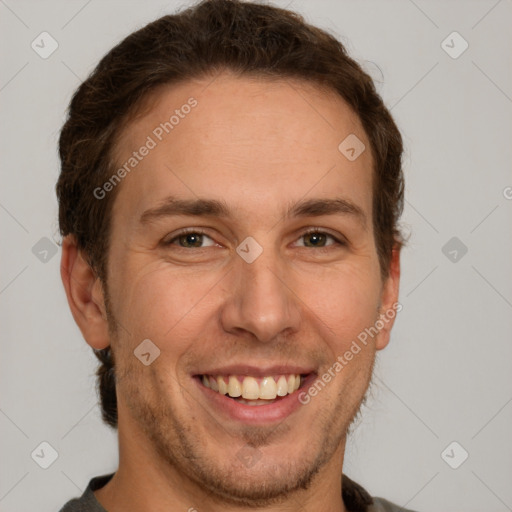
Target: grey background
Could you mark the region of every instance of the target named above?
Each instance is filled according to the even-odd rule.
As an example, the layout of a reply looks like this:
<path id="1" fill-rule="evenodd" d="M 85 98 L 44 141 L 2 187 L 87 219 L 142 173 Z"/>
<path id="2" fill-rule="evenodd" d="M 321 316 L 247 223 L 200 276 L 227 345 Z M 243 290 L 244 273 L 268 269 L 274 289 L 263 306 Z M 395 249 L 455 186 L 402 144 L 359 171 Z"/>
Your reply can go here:
<path id="1" fill-rule="evenodd" d="M 402 255 L 401 311 L 389 347 L 380 354 L 372 394 L 348 446 L 345 472 L 375 494 L 420 511 L 512 511 L 512 342 L 511 238 L 512 180 L 510 173 L 512 133 L 512 61 L 510 47 L 511 1 L 411 1 L 283 0 L 274 3 L 302 12 L 308 20 L 336 34 L 379 82 L 379 88 L 404 134 L 407 151 L 405 162 L 407 202 L 402 224 L 412 237 Z M 0 222 L 2 237 L 0 295 L 2 338 L 0 417 L 0 510 L 5 511 L 57 510 L 68 499 L 81 493 L 91 477 L 116 470 L 117 462 L 116 435 L 101 423 L 94 387 L 95 360 L 70 316 L 59 276 L 59 254 L 54 254 L 58 242 L 54 185 L 60 169 L 55 145 L 71 94 L 105 52 L 131 31 L 187 2 L 37 1 L 0 0 L 1 67 L 0 98 L 2 121 L 0 136 Z M 48 31 L 60 46 L 48 59 L 42 59 L 30 46 L 42 31 Z M 45 440 L 58 452 L 58 459 L 47 469 L 42 469 L 30 455 Z M 449 56 L 440 44 L 454 31 L 458 31 L 470 47 L 456 59 Z M 458 447 L 443 460 L 441 453 L 454 440 L 470 455 L 457 470 L 444 461 L 459 462 L 462 451 Z M 461 48 L 461 40 L 447 40 L 452 52 Z M 453 236 L 456 244 L 441 250 Z M 468 248 L 462 257 L 461 242 Z"/>

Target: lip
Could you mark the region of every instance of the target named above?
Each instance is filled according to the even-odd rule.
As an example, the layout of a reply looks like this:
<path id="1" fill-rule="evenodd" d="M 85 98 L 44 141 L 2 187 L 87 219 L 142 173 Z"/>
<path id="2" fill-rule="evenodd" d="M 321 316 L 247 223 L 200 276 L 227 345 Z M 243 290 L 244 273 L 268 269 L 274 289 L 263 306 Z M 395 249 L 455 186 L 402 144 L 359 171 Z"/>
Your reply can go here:
<path id="1" fill-rule="evenodd" d="M 308 375 L 314 372 L 314 368 L 303 366 L 292 366 L 285 364 L 281 365 L 263 366 L 262 365 L 256 366 L 244 364 L 245 365 L 233 365 L 215 368 L 209 368 L 202 371 L 195 372 L 195 376 L 200 375 L 238 375 L 258 377 L 258 378 L 263 377 L 277 375 L 286 375 L 293 374 Z"/>
<path id="2" fill-rule="evenodd" d="M 298 399 L 299 395 L 303 390 L 308 388 L 316 378 L 316 374 L 310 372 L 305 378 L 300 388 L 268 405 L 252 406 L 240 403 L 225 395 L 223 395 L 204 386 L 202 383 L 199 375 L 192 376 L 192 379 L 207 402 L 209 410 L 213 410 L 213 414 L 219 414 L 229 419 L 249 425 L 266 425 L 283 421 L 294 412 L 303 405 Z M 226 368 L 223 368 L 218 374 L 225 374 Z M 288 373 L 294 373 L 293 368 L 290 372 L 290 367 L 286 367 Z M 278 367 L 273 367 L 273 371 L 277 368 Z"/>

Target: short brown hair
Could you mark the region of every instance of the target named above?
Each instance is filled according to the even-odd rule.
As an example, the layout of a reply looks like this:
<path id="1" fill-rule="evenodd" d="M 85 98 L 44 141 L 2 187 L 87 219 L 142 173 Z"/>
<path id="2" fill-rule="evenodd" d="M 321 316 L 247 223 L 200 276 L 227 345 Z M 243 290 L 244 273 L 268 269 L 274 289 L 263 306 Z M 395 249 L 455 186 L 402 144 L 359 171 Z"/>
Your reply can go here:
<path id="1" fill-rule="evenodd" d="M 92 193 L 112 176 L 117 164 L 112 157 L 118 134 L 133 116 L 135 111 L 159 86 L 207 76 L 225 70 L 241 74 L 277 78 L 297 78 L 336 91 L 359 117 L 370 142 L 374 164 L 373 177 L 373 224 L 382 277 L 387 277 L 393 248 L 402 246 L 403 240 L 397 224 L 403 209 L 404 181 L 401 167 L 402 139 L 389 111 L 385 107 L 371 79 L 347 53 L 342 44 L 327 32 L 308 24 L 296 13 L 272 6 L 233 0 L 206 0 L 178 14 L 164 16 L 128 36 L 104 56 L 92 73 L 80 86 L 71 100 L 67 119 L 62 129 L 59 144 L 61 171 L 56 188 L 59 204 L 59 222 L 61 235 L 73 234 L 79 247 L 106 288 L 106 276 L 112 206 L 118 191 L 118 186 L 101 201 Z M 112 427 L 117 427 L 117 406 L 113 355 L 109 347 L 95 353 L 102 363 L 97 371 L 103 418 Z"/>

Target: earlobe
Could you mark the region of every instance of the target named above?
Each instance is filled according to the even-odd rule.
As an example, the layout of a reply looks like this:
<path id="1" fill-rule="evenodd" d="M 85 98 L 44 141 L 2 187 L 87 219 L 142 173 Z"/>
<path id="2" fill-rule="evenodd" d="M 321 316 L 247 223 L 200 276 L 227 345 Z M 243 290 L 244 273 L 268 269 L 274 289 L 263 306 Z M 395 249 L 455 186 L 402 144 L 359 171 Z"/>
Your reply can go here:
<path id="1" fill-rule="evenodd" d="M 381 299 L 381 307 L 378 326 L 380 331 L 376 338 L 376 350 L 382 350 L 389 344 L 391 330 L 398 312 L 402 309 L 402 305 L 398 302 L 399 296 L 400 272 L 400 252 L 401 248 L 398 244 L 392 251 L 392 254 L 389 269 L 389 274 L 383 285 Z"/>
<path id="2" fill-rule="evenodd" d="M 78 249 L 74 236 L 69 235 L 64 238 L 62 245 L 61 275 L 70 309 L 76 322 L 88 344 L 93 348 L 99 350 L 107 347 L 110 343 L 109 334 L 102 283 L 94 271 Z"/>

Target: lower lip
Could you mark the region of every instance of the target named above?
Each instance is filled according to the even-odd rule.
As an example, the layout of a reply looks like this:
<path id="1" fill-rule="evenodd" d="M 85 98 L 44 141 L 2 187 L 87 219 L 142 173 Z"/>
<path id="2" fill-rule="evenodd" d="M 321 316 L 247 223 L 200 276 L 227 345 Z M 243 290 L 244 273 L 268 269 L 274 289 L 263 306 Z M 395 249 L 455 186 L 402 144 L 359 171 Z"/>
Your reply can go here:
<path id="1" fill-rule="evenodd" d="M 304 380 L 303 385 L 297 390 L 271 403 L 264 405 L 253 406 L 240 403 L 225 395 L 223 395 L 204 386 L 197 375 L 192 378 L 210 404 L 210 407 L 220 412 L 230 418 L 237 421 L 253 425 L 259 425 L 282 421 L 289 416 L 302 405 L 298 398 L 300 394 L 304 389 L 308 389 L 309 384 L 315 379 L 315 374 L 309 374 Z"/>

